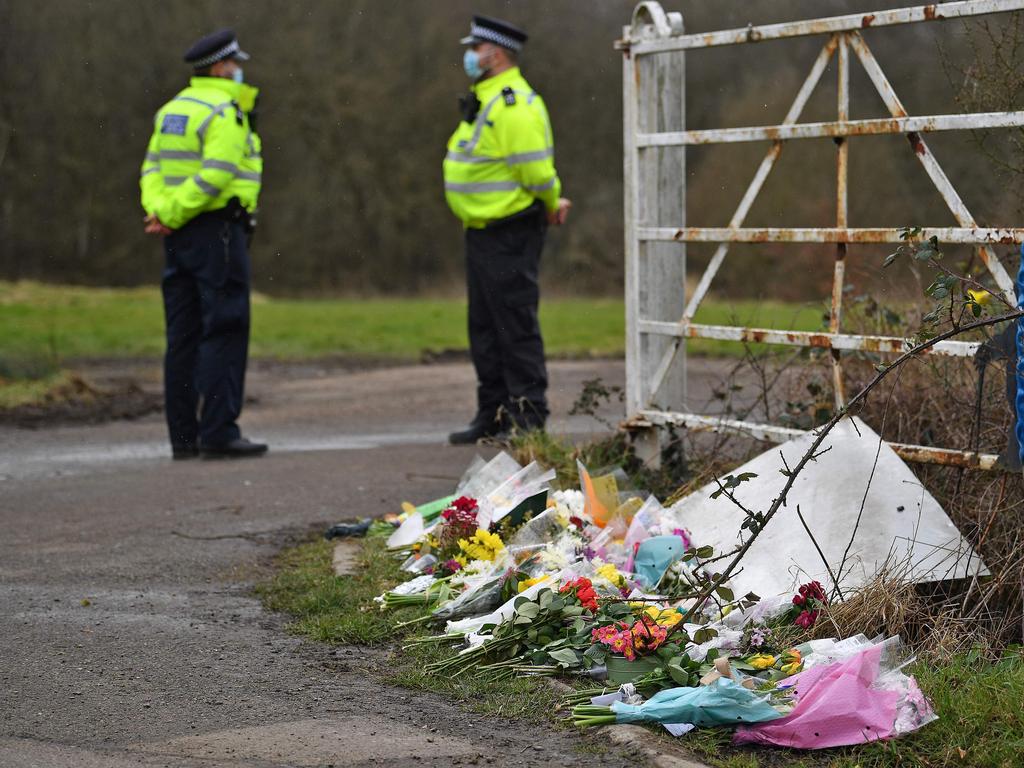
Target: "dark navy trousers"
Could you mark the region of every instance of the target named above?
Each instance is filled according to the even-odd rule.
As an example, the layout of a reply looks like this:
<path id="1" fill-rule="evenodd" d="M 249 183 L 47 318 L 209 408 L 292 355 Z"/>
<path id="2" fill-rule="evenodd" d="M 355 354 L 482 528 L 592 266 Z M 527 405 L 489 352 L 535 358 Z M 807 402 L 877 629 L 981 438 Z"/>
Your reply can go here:
<path id="1" fill-rule="evenodd" d="M 167 342 L 164 371 L 166 416 L 171 442 L 173 446 L 222 445 L 241 436 L 237 422 L 242 408 L 250 322 L 250 267 L 245 230 L 241 223 L 230 221 L 216 213 L 206 213 L 197 217 L 165 239 L 166 265 L 162 280 Z"/>
<path id="2" fill-rule="evenodd" d="M 538 313 L 539 291 L 538 283 L 539 267 L 547 226 L 543 211 L 538 206 L 521 216 L 484 229 L 467 229 L 465 235 L 466 267 L 468 290 L 468 328 L 471 354 L 477 377 L 478 418 L 491 421 L 501 408 L 518 422 L 524 417 L 538 417 L 542 422 L 548 415 L 546 392 L 548 381 Z"/>

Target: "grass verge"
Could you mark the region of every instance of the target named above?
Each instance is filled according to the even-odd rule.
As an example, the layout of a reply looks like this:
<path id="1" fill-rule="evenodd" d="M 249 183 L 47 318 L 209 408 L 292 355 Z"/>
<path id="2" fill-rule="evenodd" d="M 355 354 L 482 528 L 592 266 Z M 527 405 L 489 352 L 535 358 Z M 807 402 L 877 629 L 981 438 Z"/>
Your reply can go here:
<path id="1" fill-rule="evenodd" d="M 75 376 L 66 370 L 47 374 L 37 378 L 16 378 L 10 379 L 0 376 L 0 411 L 8 410 L 49 401 L 61 397 L 75 382 Z"/>
<path id="2" fill-rule="evenodd" d="M 332 544 L 324 541 L 306 543 L 287 549 L 278 557 L 276 575 L 256 588 L 266 608 L 292 615 L 291 631 L 313 640 L 335 644 L 353 644 L 367 646 L 390 646 L 417 635 L 416 624 L 404 631 L 394 629 L 395 624 L 424 615 L 424 610 L 410 607 L 383 613 L 372 599 L 402 580 L 398 561 L 386 551 L 383 538 L 372 536 L 364 539 L 355 575 L 337 578 L 332 569 Z M 530 722 L 555 722 L 559 696 L 551 687 L 536 679 L 510 679 L 468 675 L 451 677 L 424 672 L 425 665 L 454 653 L 452 649 L 431 644 L 413 646 L 404 651 L 393 648 L 389 663 L 380 671 L 385 681 L 399 686 L 436 693 L 477 713 L 507 717 Z"/>
<path id="3" fill-rule="evenodd" d="M 467 348 L 465 300 L 440 299 L 351 299 L 289 300 L 256 295 L 253 300 L 251 354 L 257 358 L 302 359 L 331 356 L 408 361 L 418 360 L 425 352 Z M 98 288 L 0 281 L 0 358 L 38 356 L 43 349 L 58 359 L 152 357 L 163 354 L 163 309 L 158 288 Z M 541 300 L 541 319 L 548 354 L 554 357 L 588 357 L 621 356 L 624 352 L 624 305 L 621 299 L 593 298 L 556 298 Z M 709 298 L 697 314 L 697 321 L 715 324 L 744 324 L 803 330 L 821 328 L 821 306 L 752 301 L 728 302 Z M 703 340 L 688 343 L 689 353 L 722 356 L 743 355 L 741 344 Z"/>
<path id="4" fill-rule="evenodd" d="M 881 768 L 977 766 L 981 768 L 1016 768 L 1024 751 L 1024 660 L 1017 652 L 994 664 L 974 654 L 954 656 L 937 665 L 918 661 L 910 670 L 933 702 L 940 719 L 908 737 L 852 748 L 806 753 L 777 749 L 732 748 L 729 730 L 699 729 L 684 737 L 681 744 L 716 768 Z M 397 560 L 386 552 L 382 539 L 371 537 L 362 542 L 361 568 L 355 576 L 336 578 L 331 568 L 331 544 L 321 541 L 299 545 L 281 554 L 276 575 L 257 589 L 267 608 L 292 614 L 291 631 L 314 640 L 337 644 L 388 645 L 413 637 L 392 629 L 395 623 L 421 615 L 417 608 L 384 613 L 373 603 L 373 598 L 400 580 Z M 417 645 L 402 651 L 395 648 L 383 676 L 388 683 L 436 693 L 475 712 L 537 722 L 560 722 L 557 713 L 559 695 L 542 681 L 531 679 L 498 679 L 477 675 L 450 677 L 427 674 L 424 666 L 454 651 L 433 645 Z M 666 738 L 660 729 L 654 729 L 651 740 Z"/>

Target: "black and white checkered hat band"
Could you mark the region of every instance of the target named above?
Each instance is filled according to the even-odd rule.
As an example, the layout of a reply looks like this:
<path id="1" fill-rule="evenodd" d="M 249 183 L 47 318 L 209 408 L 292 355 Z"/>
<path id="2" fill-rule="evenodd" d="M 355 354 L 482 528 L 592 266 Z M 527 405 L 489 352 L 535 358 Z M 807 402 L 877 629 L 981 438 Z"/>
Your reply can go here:
<path id="1" fill-rule="evenodd" d="M 515 39 L 490 28 L 479 26 L 475 24 L 471 26 L 470 36 L 481 40 L 485 40 L 515 51 L 520 51 L 522 48 L 522 43 Z"/>
<path id="2" fill-rule="evenodd" d="M 229 44 L 218 50 L 202 58 L 192 62 L 193 68 L 202 68 L 211 65 L 241 51 L 237 40 L 233 40 Z"/>

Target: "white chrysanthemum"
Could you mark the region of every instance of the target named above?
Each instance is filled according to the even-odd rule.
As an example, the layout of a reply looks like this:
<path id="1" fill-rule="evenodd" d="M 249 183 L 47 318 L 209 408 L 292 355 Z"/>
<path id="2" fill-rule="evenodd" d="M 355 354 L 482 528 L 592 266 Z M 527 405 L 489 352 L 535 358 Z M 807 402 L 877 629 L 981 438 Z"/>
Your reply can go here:
<path id="1" fill-rule="evenodd" d="M 570 516 L 581 516 L 584 511 L 584 497 L 582 491 L 575 489 L 553 491 L 552 497 L 557 504 L 564 505 L 569 511 Z"/>

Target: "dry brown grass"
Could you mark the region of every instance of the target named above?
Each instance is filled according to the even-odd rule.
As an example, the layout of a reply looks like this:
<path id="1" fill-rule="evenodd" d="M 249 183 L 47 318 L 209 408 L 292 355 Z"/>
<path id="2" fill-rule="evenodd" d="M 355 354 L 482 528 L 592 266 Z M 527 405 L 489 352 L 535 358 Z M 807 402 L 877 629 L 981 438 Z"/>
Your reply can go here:
<path id="1" fill-rule="evenodd" d="M 845 600 L 834 603 L 825 610 L 812 629 L 812 638 L 846 637 L 859 633 L 872 637 L 878 635 L 899 636 L 925 658 L 940 659 L 973 649 L 992 654 L 997 652 L 998 636 L 989 624 L 960 610 L 958 598 L 952 595 L 945 600 L 927 592 L 906 578 L 905 568 L 899 566 L 888 566 L 877 573 L 870 582 L 845 596 Z"/>
<path id="2" fill-rule="evenodd" d="M 1024 626 L 1024 482 L 1020 473 L 975 471 L 936 465 L 910 465 L 924 487 L 935 497 L 993 574 L 978 581 L 946 582 L 934 585 L 915 585 L 906 578 L 904 566 L 895 562 L 878 573 L 873 581 L 830 610 L 816 630 L 819 636 L 847 636 L 859 632 L 902 636 L 919 654 L 936 658 L 970 648 L 996 653 L 1010 644 L 1021 643 Z M 989 363 L 979 399 L 978 373 L 970 360 L 926 357 L 907 364 L 872 394 L 857 415 L 889 441 L 998 453 L 1004 451 L 1011 415 L 1007 401 L 1004 361 Z M 794 360 L 789 351 L 760 355 L 720 388 L 731 393 L 740 381 L 746 389 L 775 381 L 767 397 L 749 393 L 726 404 L 732 414 L 752 420 L 788 424 L 809 430 L 832 416 L 831 365 L 827 355 L 811 353 Z M 678 496 L 707 480 L 711 469 L 721 475 L 723 457 L 729 461 L 729 469 L 767 446 L 744 438 L 718 435 L 712 439 L 693 436 L 686 446 L 692 466 L 705 470 L 679 490 Z M 869 380 L 879 359 L 863 355 L 844 358 L 848 394 L 854 394 Z"/>

